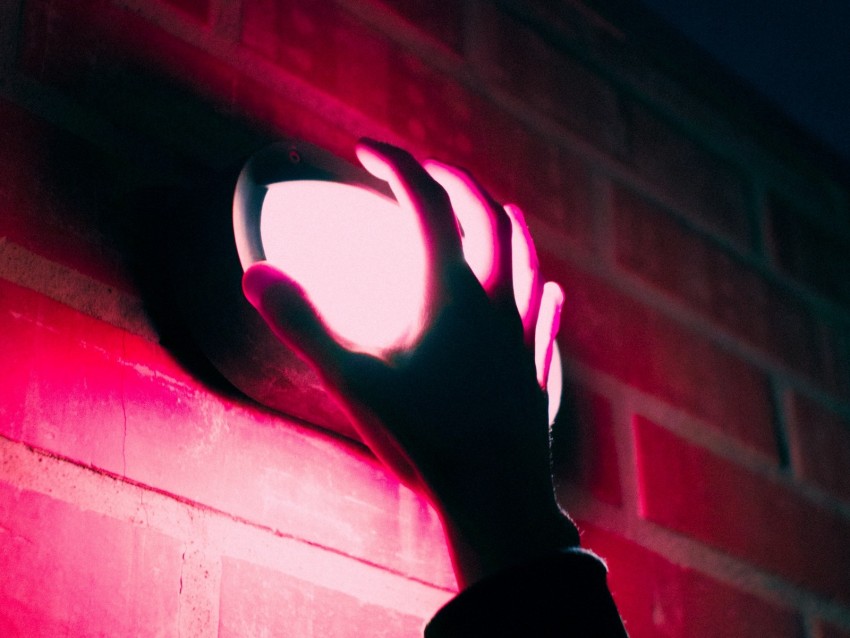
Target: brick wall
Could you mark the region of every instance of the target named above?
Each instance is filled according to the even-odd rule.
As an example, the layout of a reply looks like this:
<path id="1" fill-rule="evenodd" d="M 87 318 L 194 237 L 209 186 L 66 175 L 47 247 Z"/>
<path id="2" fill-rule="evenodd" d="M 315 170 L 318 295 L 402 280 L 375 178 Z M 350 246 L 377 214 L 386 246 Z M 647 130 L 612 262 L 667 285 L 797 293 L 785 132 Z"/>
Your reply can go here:
<path id="1" fill-rule="evenodd" d="M 560 343 L 568 389 L 554 433 L 558 494 L 581 524 L 586 544 L 608 558 L 614 594 L 633 636 L 763 636 L 837 638 L 850 636 L 850 220 L 847 179 L 755 98 L 663 31 L 628 3 L 370 0 L 11 0 L 0 4 L 0 558 L 1 635 L 412 636 L 455 589 L 438 521 L 422 499 L 399 485 L 356 443 L 257 406 L 220 379 L 192 349 L 150 272 L 163 233 L 144 193 L 198 182 L 282 135 L 302 138 L 351 159 L 354 140 L 366 134 L 470 168 L 501 200 L 518 202 L 529 216 L 549 277 L 563 283 L 567 296 Z"/>

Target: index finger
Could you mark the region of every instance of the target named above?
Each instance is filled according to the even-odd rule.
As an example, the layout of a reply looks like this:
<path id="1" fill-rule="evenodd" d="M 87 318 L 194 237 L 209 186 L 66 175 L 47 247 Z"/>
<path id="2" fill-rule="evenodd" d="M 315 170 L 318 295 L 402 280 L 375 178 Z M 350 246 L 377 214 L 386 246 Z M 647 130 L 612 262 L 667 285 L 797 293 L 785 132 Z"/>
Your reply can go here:
<path id="1" fill-rule="evenodd" d="M 375 176 L 388 182 L 394 194 L 402 207 L 413 212 L 416 216 L 425 245 L 429 266 L 429 273 L 433 275 L 447 266 L 464 261 L 458 224 L 446 192 L 408 152 L 394 146 L 364 138 L 358 144 L 356 150 L 358 158 L 365 169 Z"/>
<path id="2" fill-rule="evenodd" d="M 509 204 L 504 207 L 512 223 L 512 250 L 513 286 L 517 308 L 522 319 L 526 341 L 530 346 L 533 342 L 534 333 L 537 322 L 543 288 L 543 283 L 540 276 L 539 263 L 535 246 L 521 209 L 513 204 Z"/>
<path id="3" fill-rule="evenodd" d="M 491 299 L 503 303 L 513 304 L 513 291 L 511 269 L 511 223 L 507 214 L 470 173 L 463 169 L 429 159 L 423 165 L 428 173 L 441 184 L 448 194 L 455 216 L 459 221 L 462 239 L 461 243 L 466 261 Z"/>

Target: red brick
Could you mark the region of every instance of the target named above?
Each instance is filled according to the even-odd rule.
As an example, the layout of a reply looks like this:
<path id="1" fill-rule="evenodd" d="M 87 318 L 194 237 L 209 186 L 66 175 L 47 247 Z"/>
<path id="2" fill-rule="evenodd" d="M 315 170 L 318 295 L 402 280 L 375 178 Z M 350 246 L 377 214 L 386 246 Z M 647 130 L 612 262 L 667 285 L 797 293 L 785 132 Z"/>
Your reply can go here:
<path id="1" fill-rule="evenodd" d="M 616 506 L 622 505 L 619 467 L 613 425 L 612 409 L 609 401 L 603 397 L 583 388 L 568 385 L 564 393 L 558 417 L 552 428 L 552 455 L 556 485 L 564 480 L 588 490 L 595 498 Z"/>
<path id="2" fill-rule="evenodd" d="M 461 164 L 475 152 L 520 187 L 507 193 L 522 203 L 534 196 L 542 201 L 536 208 L 558 218 L 565 206 L 570 210 L 565 228 L 583 227 L 587 215 L 574 214 L 585 207 L 580 163 L 551 147 L 551 142 L 527 144 L 527 133 L 500 156 L 498 135 L 517 126 L 515 121 L 501 127 L 494 110 L 454 81 L 440 75 L 358 20 L 328 4 L 280 3 L 268 4 L 255 0 L 244 5 L 243 44 L 325 92 L 392 128 L 419 152 L 439 154 Z M 22 65 L 30 74 L 104 110 L 110 119 L 194 150 L 198 156 L 209 159 L 243 149 L 231 123 L 222 122 L 218 111 L 249 111 L 239 98 L 246 80 L 226 64 L 169 35 L 135 15 L 98 0 L 88 0 L 70 5 L 42 0 L 27 5 Z M 529 163 L 512 170 L 518 157 Z M 321 34 L 323 47 L 313 46 Z M 216 108 L 202 103 L 210 99 Z"/>
<path id="3" fill-rule="evenodd" d="M 23 34 L 19 63 L 23 71 L 38 81 L 60 89 L 116 127 L 161 144 L 166 148 L 189 154 L 208 165 L 227 168 L 255 149 L 261 140 L 255 126 L 241 120 L 242 112 L 233 97 L 242 77 L 227 63 L 171 35 L 135 13 L 103 0 L 81 0 L 72 4 L 52 0 L 33 0 L 23 11 Z"/>
<path id="4" fill-rule="evenodd" d="M 767 379 L 760 371 L 715 344 L 655 310 L 621 293 L 597 278 L 572 267 L 564 261 L 544 257 L 544 274 L 564 287 L 566 300 L 562 314 L 559 340 L 563 352 L 642 391 L 653 395 L 706 421 L 707 425 L 736 439 L 751 448 L 773 457 L 777 454 L 773 432 L 773 407 Z"/>
<path id="5" fill-rule="evenodd" d="M 245 45 L 293 74 L 310 79 L 311 83 L 324 88 L 332 86 L 336 76 L 336 67 L 343 61 L 337 50 L 336 34 L 345 18 L 343 12 L 333 4 L 325 2 L 304 3 L 293 0 L 248 0 L 243 3 L 241 41 Z"/>
<path id="6" fill-rule="evenodd" d="M 396 13 L 422 32 L 429 35 L 444 45 L 451 51 L 457 54 L 461 54 L 463 50 L 464 20 L 464 5 L 454 0 L 442 0 L 425 3 L 415 0 L 381 0 L 386 7 Z"/>
<path id="7" fill-rule="evenodd" d="M 850 307 L 850 237 L 828 230 L 776 198 L 771 198 L 768 202 L 769 242 L 777 263 L 784 271 L 837 303 Z"/>
<path id="8" fill-rule="evenodd" d="M 250 0 L 244 3 L 241 42 L 249 49 L 270 60 L 283 70 L 298 77 L 349 105 L 380 120 L 387 119 L 390 103 L 401 90 L 392 86 L 390 66 L 400 53 L 395 46 L 384 36 L 330 3 L 272 2 L 265 0 Z"/>
<path id="9" fill-rule="evenodd" d="M 167 76 L 158 79 L 178 78 L 190 85 L 216 96 L 228 95 L 226 88 L 233 84 L 233 70 L 190 45 L 177 39 L 135 13 L 123 9 L 106 0 L 81 0 L 71 5 L 53 0 L 34 0 L 26 5 L 23 15 L 23 45 L 20 55 L 20 66 L 38 80 L 49 83 L 92 101 L 100 99 L 106 103 L 116 98 L 114 94 L 97 94 L 107 89 L 110 81 L 122 81 L 126 75 L 139 72 L 135 79 L 141 84 L 151 80 L 141 72 L 139 62 L 143 61 L 149 71 L 169 72 Z M 153 86 L 139 87 L 156 90 Z"/>
<path id="10" fill-rule="evenodd" d="M 354 152 L 355 144 L 360 135 L 344 128 L 344 123 L 330 120 L 322 116 L 317 110 L 306 108 L 285 94 L 272 92 L 268 87 L 243 75 L 238 80 L 233 90 L 234 101 L 251 119 L 274 131 L 278 131 L 281 136 L 304 140 L 321 147 L 353 163 L 357 161 Z"/>
<path id="11" fill-rule="evenodd" d="M 167 4 L 176 8 L 202 23 L 208 22 L 210 7 L 210 0 L 164 0 Z"/>
<path id="12" fill-rule="evenodd" d="M 825 408 L 808 398 L 799 394 L 794 394 L 791 399 L 789 436 L 793 466 L 801 477 L 816 484 L 839 498 L 850 502 L 850 419 Z"/>
<path id="13" fill-rule="evenodd" d="M 482 32 L 483 48 L 479 54 L 489 80 L 515 96 L 529 106 L 549 116 L 555 121 L 603 150 L 619 156 L 624 144 L 624 133 L 619 112 L 619 98 L 616 91 L 602 78 L 533 31 L 505 15 L 496 7 L 485 7 L 480 28 Z"/>
<path id="14" fill-rule="evenodd" d="M 465 163 L 471 148 L 468 131 L 475 116 L 471 95 L 455 81 L 437 72 L 384 35 L 340 9 L 321 3 L 267 3 L 260 0 L 245 3 L 242 37 L 245 46 L 272 61 L 285 72 L 292 74 L 384 125 L 406 139 L 411 150 L 424 154 L 449 155 L 455 163 Z M 319 33 L 324 46 L 314 46 Z"/>
<path id="15" fill-rule="evenodd" d="M 216 395 L 179 367 L 164 349 L 37 294 L 0 281 L 0 349 L 4 360 L 17 363 L 0 368 L 0 435 L 231 514 L 238 517 L 436 583 L 449 586 L 454 582 L 440 523 L 424 499 L 401 487 L 361 446 L 295 424 L 242 403 L 237 397 Z"/>
<path id="16" fill-rule="evenodd" d="M 152 344 L 28 290 L 0 280 L 0 328 L 3 358 L 17 364 L 0 369 L 3 391 L 0 396 L 1 434 L 117 474 L 124 474 L 126 434 L 127 387 L 134 376 L 147 373 L 153 378 L 189 380 L 168 355 Z M 171 400 L 179 403 L 179 396 Z"/>
<path id="17" fill-rule="evenodd" d="M 580 246 L 589 247 L 592 233 L 592 206 L 590 192 L 591 172 L 580 158 L 560 147 L 555 141 L 535 132 L 488 100 L 411 58 L 411 65 L 403 70 L 400 64 L 393 66 L 399 72 L 397 85 L 406 89 L 400 98 L 399 109 L 390 116 L 395 130 L 415 144 L 419 153 L 466 167 L 501 201 L 519 204 L 530 217 L 535 217 L 560 230 Z"/>
<path id="18" fill-rule="evenodd" d="M 839 394 L 848 387 L 847 370 L 841 367 L 836 359 L 840 341 L 835 330 L 822 321 L 789 291 L 771 282 L 763 275 L 708 240 L 689 230 L 685 225 L 647 201 L 619 187 L 615 192 L 616 223 L 616 252 L 618 263 L 632 273 L 664 291 L 692 309 L 710 318 L 723 328 L 792 368 L 819 382 L 828 389 Z"/>
<path id="19" fill-rule="evenodd" d="M 425 96 L 445 96 L 456 104 L 451 113 L 444 107 L 422 120 L 428 125 L 420 129 L 424 132 L 422 141 L 415 141 L 420 155 L 429 156 L 468 168 L 500 202 L 518 204 L 532 220 L 536 218 L 559 230 L 577 246 L 589 249 L 593 231 L 590 170 L 580 158 L 559 146 L 555 141 L 533 131 L 484 97 L 470 92 L 457 83 L 428 71 L 409 80 L 411 91 L 421 92 Z M 429 108 L 446 100 L 422 97 Z M 399 124 L 399 133 L 413 140 L 415 135 Z"/>
<path id="20" fill-rule="evenodd" d="M 80 509 L 76 506 L 0 482 L 0 633 L 4 636 L 112 635 L 119 636 L 151 636 L 176 635 L 181 563 L 181 545 L 177 540 L 145 528 Z"/>
<path id="21" fill-rule="evenodd" d="M 830 599 L 850 602 L 850 572 L 845 568 L 850 562 L 850 520 L 836 513 L 815 505 L 777 481 L 763 477 L 687 442 L 648 420 L 638 417 L 635 422 L 635 432 L 641 515 L 649 520 L 708 544 Z"/>
<path id="22" fill-rule="evenodd" d="M 591 230 L 588 169 L 575 157 L 558 148 L 552 141 L 531 133 L 526 127 L 453 79 L 441 73 L 341 11 L 276 3 L 271 19 L 263 16 L 268 8 L 254 1 L 246 5 L 247 15 L 253 16 L 242 32 L 245 43 L 282 67 L 392 128 L 418 155 L 435 157 L 470 168 L 484 184 L 493 187 L 496 195 L 522 205 L 528 212 L 558 226 L 581 243 L 588 243 Z M 326 47 L 316 49 L 310 35 L 321 23 L 327 31 Z M 295 25 L 285 31 L 273 29 L 280 24 Z"/>
<path id="23" fill-rule="evenodd" d="M 578 157 L 557 146 L 553 141 L 537 135 L 513 123 L 513 135 L 507 139 L 513 145 L 506 157 L 496 156 L 490 160 L 493 170 L 500 172 L 510 184 L 514 203 L 519 204 L 529 215 L 544 220 L 586 249 L 590 248 L 593 235 L 593 228 L 590 172 Z"/>
<path id="24" fill-rule="evenodd" d="M 107 219 L 111 199 L 132 181 L 132 172 L 126 162 L 107 155 L 80 140 L 33 116 L 19 107 L 0 99 L 0 173 L 5 177 L 0 182 L 0 235 L 30 251 L 104 282 L 125 290 L 133 288 L 110 233 L 114 230 L 115 222 Z"/>
<path id="25" fill-rule="evenodd" d="M 590 234 L 589 174 L 585 166 L 575 157 L 558 148 L 552 141 L 537 135 L 479 95 L 425 63 L 351 16 L 325 5 L 305 5 L 301 3 L 265 3 L 253 0 L 246 4 L 242 38 L 245 45 L 308 82 L 376 120 L 384 122 L 418 155 L 434 157 L 469 168 L 499 196 L 523 206 L 532 214 L 563 228 L 567 234 L 586 244 Z M 314 35 L 321 28 L 325 32 L 324 47 L 314 47 Z"/>
<path id="26" fill-rule="evenodd" d="M 421 634 L 424 620 L 372 604 L 365 603 L 350 595 L 323 587 L 294 577 L 243 561 L 225 557 L 223 561 L 220 606 L 219 636 L 223 638 L 266 635 L 311 638 L 349 638 L 353 636 L 374 636 L 378 638 L 409 638 Z"/>
<path id="27" fill-rule="evenodd" d="M 609 585 L 631 638 L 711 638 L 749 636 L 770 636 L 774 638 L 799 638 L 803 635 L 800 619 L 792 610 L 769 602 L 757 596 L 716 580 L 695 570 L 675 565 L 660 555 L 614 534 L 579 521 L 582 532 L 582 544 L 603 556 L 609 567 Z"/>
<path id="28" fill-rule="evenodd" d="M 711 227 L 746 245 L 751 241 L 752 223 L 748 209 L 749 186 L 742 172 L 726 160 L 703 148 L 684 133 L 642 104 L 632 99 L 623 101 L 628 143 L 625 159 L 635 172 L 656 186 L 660 192 L 684 211 L 697 217 Z"/>
<path id="29" fill-rule="evenodd" d="M 389 76 L 386 90 L 390 106 L 387 112 L 387 121 L 391 128 L 411 143 L 422 153 L 448 155 L 454 163 L 463 163 L 473 149 L 472 131 L 474 122 L 478 115 L 475 110 L 478 99 L 455 80 L 438 72 L 411 54 L 399 50 L 394 52 L 389 69 Z"/>
<path id="30" fill-rule="evenodd" d="M 408 144 L 419 152 L 430 153 L 439 149 L 456 157 L 466 155 L 470 146 L 466 131 L 474 115 L 465 92 L 457 83 L 438 73 L 384 35 L 352 16 L 328 3 L 269 3 L 262 0 L 251 0 L 244 5 L 242 41 L 245 46 L 272 61 L 283 70 L 300 78 L 317 88 L 385 125 L 408 140 Z M 317 38 L 321 38 L 322 46 L 316 46 Z"/>

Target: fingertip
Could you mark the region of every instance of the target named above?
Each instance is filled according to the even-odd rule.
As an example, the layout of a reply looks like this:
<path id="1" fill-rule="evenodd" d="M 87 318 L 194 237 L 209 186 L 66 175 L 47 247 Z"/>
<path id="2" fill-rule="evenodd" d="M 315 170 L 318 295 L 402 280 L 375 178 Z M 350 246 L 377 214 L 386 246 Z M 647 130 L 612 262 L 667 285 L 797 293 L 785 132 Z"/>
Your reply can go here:
<path id="1" fill-rule="evenodd" d="M 410 160 L 414 161 L 407 151 L 387 143 L 364 137 L 359 140 L 355 147 L 355 154 L 363 167 L 374 176 L 385 181 L 389 182 L 396 177 L 398 172 L 397 167 L 400 160 L 407 155 Z"/>
<path id="2" fill-rule="evenodd" d="M 273 285 L 290 282 L 290 279 L 281 271 L 268 262 L 262 261 L 251 265 L 245 272 L 242 279 L 242 283 L 243 293 L 251 304 L 257 308 L 261 307 L 265 294 Z"/>
<path id="3" fill-rule="evenodd" d="M 521 227 L 526 228 L 527 227 L 523 211 L 519 206 L 513 203 L 508 203 L 503 206 L 508 213 Z"/>
<path id="4" fill-rule="evenodd" d="M 555 282 L 549 281 L 544 284 L 543 289 L 541 305 L 542 307 L 541 312 L 545 307 L 545 319 L 548 324 L 549 336 L 549 340 L 554 340 L 559 330 L 561 313 L 565 299 L 564 292 L 560 285 Z"/>
<path id="5" fill-rule="evenodd" d="M 433 179 L 441 183 L 445 179 L 450 179 L 463 180 L 466 171 L 455 166 L 432 159 L 427 159 L 422 162 L 423 167 Z"/>
<path id="6" fill-rule="evenodd" d="M 437 169 L 441 169 L 450 170 L 453 166 L 432 158 L 426 158 L 421 162 L 423 166 L 427 170 L 432 167 Z"/>
<path id="7" fill-rule="evenodd" d="M 357 144 L 355 148 L 355 153 L 360 163 L 369 173 L 378 178 L 387 181 L 391 174 L 390 166 L 377 150 L 377 146 L 379 143 L 368 138 L 363 138 Z"/>
<path id="8" fill-rule="evenodd" d="M 554 306 L 555 311 L 559 313 L 565 300 L 565 297 L 563 289 L 559 284 L 553 281 L 548 281 L 544 284 L 543 295 L 547 297 Z"/>

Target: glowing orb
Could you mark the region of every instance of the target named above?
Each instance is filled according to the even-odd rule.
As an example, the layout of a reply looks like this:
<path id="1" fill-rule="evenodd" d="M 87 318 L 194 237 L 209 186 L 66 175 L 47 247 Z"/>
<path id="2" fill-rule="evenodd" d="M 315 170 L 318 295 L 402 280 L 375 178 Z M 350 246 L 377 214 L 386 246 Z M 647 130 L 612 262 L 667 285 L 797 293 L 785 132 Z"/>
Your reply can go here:
<path id="1" fill-rule="evenodd" d="M 396 202 L 363 187 L 317 180 L 299 180 L 270 184 L 263 203 L 260 221 L 260 232 L 266 258 L 304 287 L 313 303 L 331 330 L 348 346 L 362 351 L 375 353 L 411 345 L 420 333 L 425 299 L 425 252 L 415 217 L 402 211 Z"/>

